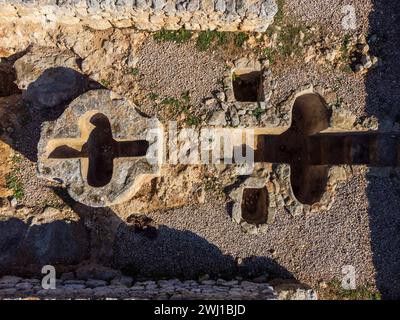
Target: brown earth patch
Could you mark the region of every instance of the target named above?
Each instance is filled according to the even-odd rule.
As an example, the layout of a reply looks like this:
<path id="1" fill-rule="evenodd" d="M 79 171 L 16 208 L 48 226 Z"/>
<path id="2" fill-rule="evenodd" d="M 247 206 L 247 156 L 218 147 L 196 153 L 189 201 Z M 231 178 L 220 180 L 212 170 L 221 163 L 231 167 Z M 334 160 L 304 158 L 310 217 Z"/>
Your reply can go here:
<path id="1" fill-rule="evenodd" d="M 0 198 L 2 198 L 7 197 L 12 195 L 12 191 L 6 187 L 6 178 L 12 169 L 12 152 L 13 154 L 11 147 L 7 145 L 7 144 L 0 140 Z"/>

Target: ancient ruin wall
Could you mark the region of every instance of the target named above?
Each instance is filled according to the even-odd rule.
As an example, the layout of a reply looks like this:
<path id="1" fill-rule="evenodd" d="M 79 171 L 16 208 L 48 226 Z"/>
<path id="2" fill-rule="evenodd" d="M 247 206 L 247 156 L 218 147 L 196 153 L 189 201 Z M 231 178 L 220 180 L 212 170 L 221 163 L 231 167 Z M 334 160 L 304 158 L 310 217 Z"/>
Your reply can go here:
<path id="1" fill-rule="evenodd" d="M 40 24 L 47 28 L 60 24 L 71 25 L 84 25 L 100 31 L 111 27 L 122 28 L 132 27 L 143 30 L 177 29 L 184 28 L 191 30 L 249 31 L 262 32 L 268 28 L 278 10 L 275 0 L 0 0 L 0 23 L 35 23 Z"/>

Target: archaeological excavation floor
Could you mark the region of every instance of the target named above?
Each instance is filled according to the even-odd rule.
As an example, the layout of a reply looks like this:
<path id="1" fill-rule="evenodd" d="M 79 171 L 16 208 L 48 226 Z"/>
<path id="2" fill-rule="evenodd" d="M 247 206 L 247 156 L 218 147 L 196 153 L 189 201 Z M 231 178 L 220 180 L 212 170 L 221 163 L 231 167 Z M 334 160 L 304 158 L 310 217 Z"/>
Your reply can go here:
<path id="1" fill-rule="evenodd" d="M 398 133 L 400 129 L 398 104 L 400 100 L 399 27 L 400 4 L 397 0 L 327 1 L 286 0 L 269 33 L 170 33 L 137 31 L 127 28 L 94 29 L 75 26 L 64 26 L 52 32 L 42 33 L 33 26 L 24 33 L 22 26 L 0 26 L 0 75 L 8 85 L 0 88 L 0 162 L 5 179 L 0 179 L 0 241 L 0 267 L 0 273 L 28 266 L 36 273 L 35 265 L 56 261 L 63 265 L 75 265 L 87 260 L 121 269 L 129 275 L 147 278 L 198 278 L 203 276 L 232 278 L 238 275 L 251 278 L 262 275 L 295 279 L 316 289 L 321 294 L 343 278 L 342 267 L 351 265 L 355 268 L 357 285 L 388 298 L 400 297 L 400 172 L 395 168 L 372 168 L 345 163 L 335 171 L 325 191 L 327 201 L 307 211 L 289 196 L 280 196 L 282 205 L 277 205 L 272 220 L 262 219 L 265 229 L 244 227 L 232 218 L 235 201 L 230 195 L 231 190 L 247 180 L 235 174 L 234 166 L 214 165 L 164 165 L 160 176 L 145 184 L 130 201 L 94 208 L 79 202 L 55 181 L 51 182 L 37 177 L 40 128 L 43 123 L 56 121 L 72 101 L 91 90 L 110 90 L 135 104 L 139 116 L 155 116 L 168 128 L 168 121 L 177 121 L 179 127 L 267 128 L 270 135 L 283 133 L 290 126 L 292 106 L 297 93 L 312 89 L 326 101 L 329 116 L 327 125 L 339 131 L 374 131 Z M 341 7 L 349 2 L 356 7 L 358 28 L 346 34 L 341 28 Z M 111 180 L 112 170 L 102 162 L 101 171 L 90 184 L 94 187 L 103 187 Z M 357 69 L 359 62 L 350 59 L 365 55 L 380 62 Z M 115 158 L 122 156 L 116 140 L 101 140 L 113 150 Z M 148 146 L 139 144 L 125 152 L 142 155 Z M 100 115 L 96 115 L 103 129 L 111 125 Z M 279 170 L 266 164 L 260 171 Z M 65 158 L 65 148 L 61 156 L 54 153 L 53 158 Z M 75 154 L 69 150 L 69 157 L 89 157 Z M 88 148 L 95 148 L 97 142 L 92 140 Z M 316 202 L 307 196 L 303 202 Z M 47 247 L 51 249 L 42 251 L 33 248 Z M 14 80 L 20 90 L 11 85 Z M 268 208 L 271 201 L 262 204 Z"/>

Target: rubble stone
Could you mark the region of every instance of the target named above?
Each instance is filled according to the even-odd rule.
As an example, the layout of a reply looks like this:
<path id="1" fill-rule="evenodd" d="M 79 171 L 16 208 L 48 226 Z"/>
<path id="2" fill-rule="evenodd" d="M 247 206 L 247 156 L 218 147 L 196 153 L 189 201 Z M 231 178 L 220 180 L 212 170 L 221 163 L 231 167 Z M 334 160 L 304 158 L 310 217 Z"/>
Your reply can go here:
<path id="1" fill-rule="evenodd" d="M 29 298 L 50 299 L 104 299 L 108 298 L 125 299 L 169 299 L 173 300 L 196 299 L 216 299 L 275 300 L 279 299 L 286 300 L 316 300 L 317 296 L 315 291 L 294 283 L 283 287 L 277 284 L 278 291 L 267 283 L 257 283 L 250 280 L 236 280 L 226 281 L 222 279 L 212 280 L 207 280 L 208 284 L 192 280 L 182 281 L 176 279 L 166 280 L 151 281 L 152 287 L 144 287 L 141 282 L 135 282 L 133 286 L 121 286 L 113 284 L 113 279 L 109 285 L 104 280 L 96 279 L 92 279 L 82 283 L 57 285 L 55 289 L 45 290 L 40 285 L 36 286 L 32 286 L 32 282 L 41 282 L 37 279 L 25 279 L 19 278 L 18 282 L 12 282 L 9 288 L 0 288 L 0 299 L 4 298 L 11 299 Z"/>

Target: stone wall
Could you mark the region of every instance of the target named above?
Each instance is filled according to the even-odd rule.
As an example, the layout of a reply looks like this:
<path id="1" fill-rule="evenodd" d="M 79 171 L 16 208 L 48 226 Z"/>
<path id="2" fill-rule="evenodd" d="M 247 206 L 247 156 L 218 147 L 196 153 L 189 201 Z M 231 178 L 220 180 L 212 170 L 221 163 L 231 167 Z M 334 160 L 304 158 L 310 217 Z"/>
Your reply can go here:
<path id="1" fill-rule="evenodd" d="M 181 281 L 177 279 L 161 280 L 133 281 L 131 277 L 122 276 L 110 280 L 98 279 L 76 279 L 72 273 L 62 275 L 61 279 L 56 280 L 56 289 L 42 289 L 41 280 L 33 278 L 22 278 L 14 276 L 5 276 L 0 279 L 0 299 L 18 299 L 22 298 L 53 299 L 103 299 L 107 298 L 126 299 L 148 299 L 179 300 L 194 299 L 249 300 L 313 300 L 317 299 L 315 291 L 297 285 L 285 286 L 280 289 L 279 286 L 273 287 L 267 283 L 260 283 L 247 281 L 233 280 L 227 281 L 222 279 L 197 281 L 193 280 Z"/>
<path id="2" fill-rule="evenodd" d="M 262 32 L 268 28 L 278 10 L 275 0 L 60 0 L 0 0 L 0 24 L 13 22 L 22 23 L 35 23 L 40 24 L 44 27 L 51 27 L 58 24 L 73 25 L 84 25 L 100 31 L 111 27 L 122 28 L 132 27 L 143 30 L 177 29 L 184 28 L 191 30 L 206 30 L 237 31 L 235 30 Z"/>

